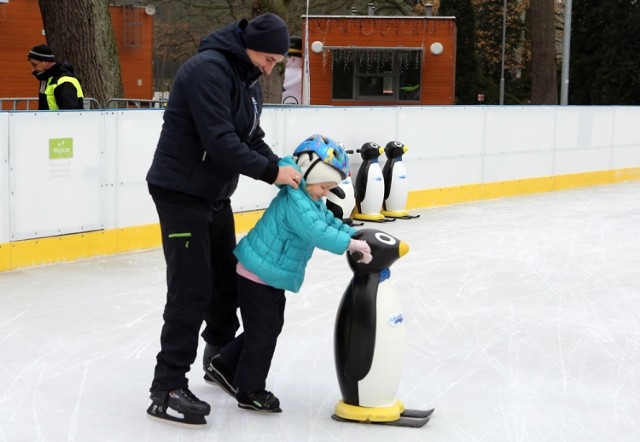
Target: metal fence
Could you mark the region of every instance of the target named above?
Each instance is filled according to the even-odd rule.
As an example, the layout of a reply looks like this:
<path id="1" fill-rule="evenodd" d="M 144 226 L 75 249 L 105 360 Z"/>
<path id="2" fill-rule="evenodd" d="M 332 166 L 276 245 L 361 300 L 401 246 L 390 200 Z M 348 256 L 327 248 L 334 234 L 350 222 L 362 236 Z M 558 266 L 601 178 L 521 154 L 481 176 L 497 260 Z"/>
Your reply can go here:
<path id="1" fill-rule="evenodd" d="M 8 111 L 15 110 L 38 110 L 38 99 L 29 97 L 30 98 L 16 97 L 14 98 L 0 98 L 0 110 Z"/>
<path id="2" fill-rule="evenodd" d="M 164 99 L 142 99 L 120 98 L 113 98 L 106 101 L 105 109 L 122 109 L 120 108 L 131 109 L 131 108 L 138 109 L 163 108 L 167 105 L 168 101 Z"/>
<path id="3" fill-rule="evenodd" d="M 86 97 L 84 100 L 84 109 L 92 110 L 103 109 L 138 109 L 165 108 L 168 101 L 165 99 L 152 100 L 148 99 L 114 98 L 107 100 L 104 107 L 96 98 Z M 0 97 L 0 111 L 33 110 L 38 110 L 38 97 Z"/>

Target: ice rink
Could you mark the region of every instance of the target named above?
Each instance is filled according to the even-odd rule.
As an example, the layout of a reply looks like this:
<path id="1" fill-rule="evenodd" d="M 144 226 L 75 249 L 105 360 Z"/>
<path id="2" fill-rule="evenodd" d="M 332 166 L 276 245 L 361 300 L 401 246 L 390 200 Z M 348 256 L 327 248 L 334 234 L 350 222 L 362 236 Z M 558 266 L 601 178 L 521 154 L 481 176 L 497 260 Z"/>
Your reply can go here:
<path id="1" fill-rule="evenodd" d="M 148 391 L 157 354 L 165 292 L 164 263 L 160 249 L 17 270 L 0 274 L 0 441 L 79 441 L 235 441 L 241 442 L 364 441 L 489 441 L 640 441 L 640 181 L 622 184 L 462 204 L 412 212 L 422 217 L 382 224 L 366 223 L 364 227 L 384 230 L 406 241 L 412 250 L 392 267 L 391 281 L 403 305 L 407 334 L 406 362 L 397 397 L 409 408 L 437 408 L 427 426 L 417 429 L 338 423 L 329 418 L 340 395 L 333 364 L 333 326 L 338 303 L 351 274 L 344 257 L 318 251 L 311 260 L 301 294 L 288 294 L 286 321 L 266 385 L 281 399 L 283 414 L 263 414 L 239 409 L 233 399 L 202 380 L 201 351 L 189 376 L 192 392 L 213 406 L 206 426 L 196 431 L 147 419 Z"/>

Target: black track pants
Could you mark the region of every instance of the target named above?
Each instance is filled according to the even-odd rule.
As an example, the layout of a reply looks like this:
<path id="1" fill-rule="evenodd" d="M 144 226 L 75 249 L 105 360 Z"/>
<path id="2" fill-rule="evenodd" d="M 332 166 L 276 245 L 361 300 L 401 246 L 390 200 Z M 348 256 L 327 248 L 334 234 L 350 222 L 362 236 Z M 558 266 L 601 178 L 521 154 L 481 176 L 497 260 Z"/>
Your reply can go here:
<path id="1" fill-rule="evenodd" d="M 238 296 L 244 332 L 222 349 L 221 356 L 226 365 L 235 369 L 235 384 L 239 390 L 248 391 L 259 391 L 265 389 L 266 381 L 276 347 L 278 337 L 283 327 L 286 298 L 283 290 L 256 283 L 238 275 Z"/>
<path id="2" fill-rule="evenodd" d="M 236 244 L 234 220 L 229 202 L 214 207 L 204 204 L 180 201 L 172 201 L 153 196 L 159 216 L 164 254 L 167 266 L 167 297 L 163 315 L 164 323 L 161 334 L 161 349 L 157 356 L 157 363 L 151 390 L 168 390 L 187 386 L 186 374 L 196 357 L 200 330 L 204 319 L 207 326 L 201 335 L 211 344 L 220 346 L 232 340 L 239 325 L 237 317 L 236 260 L 232 252 Z"/>

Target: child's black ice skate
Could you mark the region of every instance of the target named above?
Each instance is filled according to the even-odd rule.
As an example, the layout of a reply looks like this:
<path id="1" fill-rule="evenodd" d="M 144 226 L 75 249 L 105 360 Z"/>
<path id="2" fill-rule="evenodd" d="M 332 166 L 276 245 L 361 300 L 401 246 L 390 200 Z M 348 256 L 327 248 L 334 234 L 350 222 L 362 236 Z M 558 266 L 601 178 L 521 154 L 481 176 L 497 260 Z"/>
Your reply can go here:
<path id="1" fill-rule="evenodd" d="M 237 396 L 238 406 L 241 408 L 258 411 L 279 413 L 283 411 L 279 407 L 280 404 L 278 398 L 274 396 L 271 392 L 265 390 L 261 391 L 249 392 L 238 391 Z"/>
<path id="2" fill-rule="evenodd" d="M 237 388 L 233 386 L 232 381 L 233 383 L 234 374 L 221 359 L 220 355 L 215 355 L 210 361 L 208 365 L 204 367 L 205 372 L 204 379 L 207 383 L 221 387 L 226 393 L 235 398 L 237 393 Z"/>
<path id="3" fill-rule="evenodd" d="M 214 356 L 216 356 L 220 351 L 220 347 L 218 346 L 212 345 L 207 343 L 204 350 L 203 355 L 203 369 L 207 370 L 206 369 L 209 364 Z"/>
<path id="4" fill-rule="evenodd" d="M 202 425 L 206 424 L 205 416 L 210 413 L 210 405 L 207 403 L 198 399 L 187 387 L 169 391 L 152 391 L 150 396 L 152 403 L 147 410 L 148 415 L 152 418 L 166 420 L 175 423 L 193 425 Z M 168 413 L 171 411 L 176 412 L 183 416 L 178 416 Z"/>

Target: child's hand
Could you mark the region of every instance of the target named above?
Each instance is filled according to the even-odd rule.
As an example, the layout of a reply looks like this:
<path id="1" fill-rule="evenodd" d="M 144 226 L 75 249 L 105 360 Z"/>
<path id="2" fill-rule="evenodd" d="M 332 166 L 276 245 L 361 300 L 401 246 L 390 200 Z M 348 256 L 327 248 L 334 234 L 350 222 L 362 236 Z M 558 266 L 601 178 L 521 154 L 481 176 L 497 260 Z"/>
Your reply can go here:
<path id="1" fill-rule="evenodd" d="M 351 254 L 358 253 L 362 256 L 355 262 L 367 264 L 372 261 L 372 256 L 370 248 L 366 241 L 362 240 L 357 240 L 351 239 L 347 251 Z"/>

